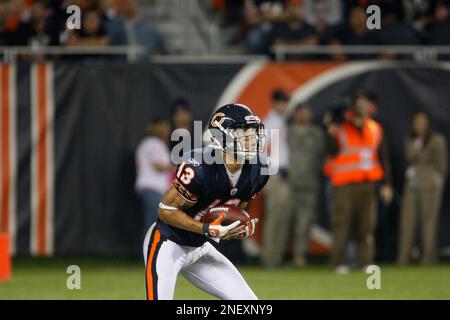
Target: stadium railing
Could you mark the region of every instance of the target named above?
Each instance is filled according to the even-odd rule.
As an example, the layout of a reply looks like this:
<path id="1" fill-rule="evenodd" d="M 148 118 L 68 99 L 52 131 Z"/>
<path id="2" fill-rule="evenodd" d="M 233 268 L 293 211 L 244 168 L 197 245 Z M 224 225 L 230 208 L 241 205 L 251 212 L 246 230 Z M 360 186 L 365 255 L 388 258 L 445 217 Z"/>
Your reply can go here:
<path id="1" fill-rule="evenodd" d="M 21 56 L 58 56 L 91 55 L 126 56 L 129 62 L 133 61 L 131 57 L 145 53 L 145 47 L 141 46 L 110 46 L 106 47 L 92 46 L 69 47 L 55 46 L 42 46 L 38 47 L 20 46 L 0 46 L 0 61 L 7 62 L 14 62 Z M 245 54 L 237 55 L 209 55 L 159 55 L 149 56 L 147 60 L 158 63 L 197 63 L 201 62 L 206 63 L 244 63 L 257 60 L 267 60 L 269 57 L 262 55 L 249 55 Z"/>
<path id="2" fill-rule="evenodd" d="M 339 54 L 343 54 L 349 59 L 365 59 L 369 55 L 375 56 L 385 54 L 398 55 L 394 59 L 411 59 L 417 61 L 427 61 L 450 60 L 450 46 L 410 46 L 406 45 L 384 46 L 362 46 L 358 45 L 344 46 L 306 45 L 273 45 L 271 49 L 272 58 L 276 61 L 301 60 L 306 60 L 315 59 L 319 56 L 323 59 L 332 59 L 332 55 Z M 21 56 L 49 56 L 54 55 L 58 56 L 91 55 L 125 56 L 129 62 L 133 61 L 133 57 L 145 53 L 145 47 L 141 46 L 109 46 L 105 47 L 93 46 L 68 47 L 58 46 L 41 46 L 37 47 L 23 46 L 0 46 L 0 60 L 6 62 L 12 62 L 17 60 Z M 221 63 L 236 63 L 253 61 L 258 60 L 266 60 L 270 57 L 263 55 L 249 55 L 245 54 L 237 55 L 206 55 L 165 55 L 149 56 L 149 60 L 153 62 L 164 63 L 196 63 L 200 62 Z"/>
<path id="3" fill-rule="evenodd" d="M 386 54 L 405 55 L 408 57 L 418 61 L 432 61 L 441 60 L 444 56 L 448 61 L 450 54 L 450 46 L 428 46 L 422 45 L 418 46 L 404 45 L 372 45 L 368 46 L 362 45 L 347 45 L 343 46 L 325 45 L 275 45 L 271 47 L 271 53 L 273 54 L 276 61 L 283 61 L 288 60 L 290 56 L 296 57 L 301 56 L 303 60 L 314 55 L 325 55 L 342 54 L 347 56 L 350 58 L 360 55 L 379 55 Z"/>

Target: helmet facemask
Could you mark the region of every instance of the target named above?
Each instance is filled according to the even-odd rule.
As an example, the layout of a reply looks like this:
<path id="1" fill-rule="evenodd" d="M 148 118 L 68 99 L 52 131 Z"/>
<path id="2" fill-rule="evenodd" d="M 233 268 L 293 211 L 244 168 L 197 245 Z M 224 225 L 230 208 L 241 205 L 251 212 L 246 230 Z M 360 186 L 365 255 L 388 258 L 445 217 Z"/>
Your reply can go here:
<path id="1" fill-rule="evenodd" d="M 232 127 L 227 129 L 218 127 L 220 131 L 225 134 L 220 137 L 212 133 L 212 139 L 215 145 L 224 147 L 220 148 L 225 152 L 233 157 L 239 163 L 243 163 L 252 159 L 259 153 L 265 152 L 266 140 L 266 136 L 264 126 L 258 119 L 252 123 L 235 123 Z M 223 144 L 218 141 L 224 139 Z"/>
<path id="2" fill-rule="evenodd" d="M 238 125 L 236 128 L 231 130 L 231 132 L 234 137 L 234 145 L 232 150 L 228 150 L 238 159 L 241 159 L 245 161 L 248 161 L 252 159 L 259 153 L 263 152 L 265 148 L 265 138 L 264 125 L 260 123 L 253 124 L 245 124 L 241 126 Z"/>

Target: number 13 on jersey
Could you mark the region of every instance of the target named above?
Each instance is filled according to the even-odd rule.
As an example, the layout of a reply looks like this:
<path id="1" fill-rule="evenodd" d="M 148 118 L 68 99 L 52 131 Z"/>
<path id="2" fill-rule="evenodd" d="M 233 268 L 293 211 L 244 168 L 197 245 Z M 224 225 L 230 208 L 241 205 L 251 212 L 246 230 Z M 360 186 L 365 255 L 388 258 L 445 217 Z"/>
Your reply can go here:
<path id="1" fill-rule="evenodd" d="M 176 175 L 179 180 L 186 185 L 190 184 L 192 180 L 195 176 L 195 173 L 193 169 L 189 167 L 185 167 L 186 163 L 184 160 L 180 165 Z"/>

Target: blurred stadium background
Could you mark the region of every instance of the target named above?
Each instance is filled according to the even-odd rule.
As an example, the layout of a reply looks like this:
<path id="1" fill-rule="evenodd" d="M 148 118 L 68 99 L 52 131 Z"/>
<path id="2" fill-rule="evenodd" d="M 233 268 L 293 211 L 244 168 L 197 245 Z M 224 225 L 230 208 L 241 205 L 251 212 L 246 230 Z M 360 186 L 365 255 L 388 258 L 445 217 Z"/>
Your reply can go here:
<path id="1" fill-rule="evenodd" d="M 390 205 L 378 211 L 376 237 L 376 262 L 382 265 L 382 291 L 366 289 L 366 274 L 359 270 L 343 277 L 332 273 L 327 264 L 332 245 L 330 227 L 330 203 L 326 180 L 323 176 L 317 222 L 312 228 L 308 250 L 308 267 L 298 268 L 292 265 L 293 241 L 288 242 L 283 266 L 267 269 L 260 265 L 261 232 L 264 221 L 264 195 L 252 204 L 250 212 L 262 220 L 253 239 L 245 242 L 231 241 L 219 245 L 219 249 L 237 265 L 259 297 L 266 299 L 369 299 L 450 298 L 450 190 L 446 174 L 437 232 L 439 264 L 422 266 L 414 260 L 412 266 L 397 266 L 401 203 L 407 165 L 403 146 L 412 115 L 419 110 L 427 113 L 434 129 L 450 141 L 450 2 L 435 0 L 348 0 L 96 0 L 0 0 L 0 136 L 1 146 L 0 239 L 1 299 L 145 299 L 142 253 L 143 219 L 141 204 L 135 190 L 135 152 L 151 119 L 172 117 L 174 101 L 181 99 L 189 104 L 193 120 L 207 120 L 216 106 L 230 102 L 247 103 L 262 119 L 270 112 L 272 91 L 280 88 L 290 95 L 288 116 L 300 101 L 311 106 L 314 122 L 320 125 L 325 114 L 346 101 L 361 87 L 376 90 L 381 102 L 376 117 L 383 127 L 389 146 L 394 197 Z M 82 273 L 82 291 L 66 289 L 66 267 L 73 264 L 80 265 Z M 66 7 L 77 4 L 82 10 L 82 30 L 66 30 Z M 373 3 L 381 7 L 381 30 L 367 30 L 365 8 Z M 181 278 L 175 298 L 186 299 L 209 298 Z M 420 241 L 418 237 L 414 252 L 420 258 Z M 349 256 L 351 260 L 354 251 L 350 245 Z"/>

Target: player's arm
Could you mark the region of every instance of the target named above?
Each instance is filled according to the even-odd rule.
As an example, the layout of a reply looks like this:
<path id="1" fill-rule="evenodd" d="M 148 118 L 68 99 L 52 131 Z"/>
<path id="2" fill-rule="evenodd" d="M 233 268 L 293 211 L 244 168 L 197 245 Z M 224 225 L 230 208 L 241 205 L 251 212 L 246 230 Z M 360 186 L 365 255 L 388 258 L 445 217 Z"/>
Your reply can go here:
<path id="1" fill-rule="evenodd" d="M 196 233 L 203 234 L 203 223 L 198 221 L 194 219 L 183 211 L 195 204 L 188 201 L 180 195 L 173 185 L 166 193 L 163 198 L 158 212 L 159 214 L 159 218 L 164 222 L 175 227 Z"/>
<path id="2" fill-rule="evenodd" d="M 196 167 L 183 162 L 177 170 L 176 178 L 170 189 L 166 193 L 161 201 L 158 213 L 160 219 L 164 222 L 177 228 L 183 229 L 192 232 L 205 235 L 211 237 L 221 238 L 240 223 L 238 222 L 225 226 L 220 225 L 224 217 L 220 216 L 215 220 L 209 223 L 203 223 L 196 220 L 186 213 L 186 210 L 196 204 L 205 191 L 200 169 Z"/>
<path id="3" fill-rule="evenodd" d="M 196 233 L 211 237 L 220 238 L 228 234 L 229 231 L 234 229 L 240 222 L 238 221 L 227 226 L 222 226 L 221 223 L 224 217 L 223 215 L 219 217 L 211 223 L 203 223 L 196 220 L 183 211 L 185 210 L 194 204 L 183 198 L 176 188 L 173 185 L 165 194 L 159 208 L 159 218 L 164 222 L 175 227 Z"/>

